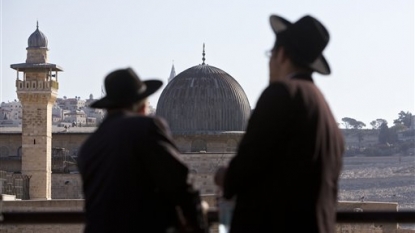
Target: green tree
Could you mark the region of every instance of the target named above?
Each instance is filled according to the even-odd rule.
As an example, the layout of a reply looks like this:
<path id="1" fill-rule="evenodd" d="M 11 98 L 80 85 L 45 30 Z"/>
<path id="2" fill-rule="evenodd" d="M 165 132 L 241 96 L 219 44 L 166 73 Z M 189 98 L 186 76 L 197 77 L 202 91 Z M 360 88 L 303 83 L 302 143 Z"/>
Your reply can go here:
<path id="1" fill-rule="evenodd" d="M 387 123 L 388 122 L 384 119 L 379 118 L 379 119 L 374 120 L 370 122 L 370 126 L 371 125 L 373 129 L 379 129 L 380 127 L 383 123 Z"/>
<path id="2" fill-rule="evenodd" d="M 345 125 L 346 129 L 360 129 L 366 126 L 366 124 L 360 121 L 357 121 L 356 119 L 348 117 L 344 117 L 343 119 L 342 117 L 343 124 Z"/>
<path id="3" fill-rule="evenodd" d="M 360 121 L 356 121 L 354 125 L 353 126 L 354 129 L 361 129 L 366 126 L 366 124 Z"/>
<path id="4" fill-rule="evenodd" d="M 402 131 L 408 128 L 404 125 L 400 123 L 395 123 L 394 126 L 390 127 L 390 129 L 392 129 L 396 132 Z"/>
<path id="5" fill-rule="evenodd" d="M 378 139 L 378 140 L 380 144 L 393 144 L 397 142 L 398 142 L 398 128 L 394 126 L 389 128 L 387 124 L 387 123 L 381 125 L 379 134 Z"/>
<path id="6" fill-rule="evenodd" d="M 361 145 L 364 139 L 364 130 L 358 129 L 355 130 L 357 131 L 356 134 L 358 140 L 358 144 L 359 150 L 362 146 Z"/>
<path id="7" fill-rule="evenodd" d="M 380 127 L 380 129 L 378 137 L 378 142 L 381 144 L 385 144 L 389 143 L 390 139 L 389 141 L 389 128 L 387 123 L 383 123 Z"/>
<path id="8" fill-rule="evenodd" d="M 355 124 L 353 123 L 357 121 L 356 120 L 352 118 L 348 117 L 345 117 L 340 120 L 342 120 L 344 125 L 346 129 L 351 129 L 353 124 Z"/>
<path id="9" fill-rule="evenodd" d="M 346 128 L 347 129 L 352 129 L 356 136 L 358 140 L 359 146 L 359 148 L 361 148 L 361 144 L 364 139 L 364 135 L 361 129 L 366 126 L 366 124 L 353 118 L 347 117 L 342 118 L 342 122 L 343 121 Z"/>
<path id="10" fill-rule="evenodd" d="M 393 124 L 402 124 L 408 128 L 411 126 L 412 122 L 412 112 L 411 114 L 408 110 L 407 112 L 402 111 L 398 113 L 399 117 L 399 118 L 394 120 Z"/>

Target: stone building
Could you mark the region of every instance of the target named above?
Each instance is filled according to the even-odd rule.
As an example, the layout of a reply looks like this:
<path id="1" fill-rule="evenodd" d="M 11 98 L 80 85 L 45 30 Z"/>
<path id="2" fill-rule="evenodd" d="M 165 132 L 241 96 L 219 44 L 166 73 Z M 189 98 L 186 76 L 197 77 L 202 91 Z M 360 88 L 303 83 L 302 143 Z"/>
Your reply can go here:
<path id="1" fill-rule="evenodd" d="M 191 67 L 173 77 L 175 70 L 173 65 L 169 81 L 161 94 L 156 107 L 156 115 L 164 118 L 169 125 L 173 138 L 181 153 L 181 157 L 190 168 L 192 183 L 204 194 L 213 194 L 218 191 L 213 182 L 213 176 L 218 166 L 226 165 L 236 151 L 237 146 L 245 131 L 251 111 L 248 99 L 242 87 L 231 75 L 218 68 L 205 63 L 205 52 L 203 44 L 202 64 Z"/>
<path id="2" fill-rule="evenodd" d="M 62 98 L 57 98 L 56 101 L 52 107 L 52 124 L 60 126 L 70 126 L 74 125 L 79 126 L 95 126 L 99 124 L 103 120 L 105 113 L 103 109 L 94 109 L 89 107 L 90 103 L 96 101 L 91 93 L 88 99 L 83 100 L 80 96 L 75 96 L 75 98 L 68 98 L 65 96 Z M 14 127 L 21 126 L 22 122 L 22 110 L 20 101 L 13 100 L 15 101 L 6 103 L 4 102 L 0 104 L 0 127 Z"/>
<path id="3" fill-rule="evenodd" d="M 2 102 L 0 105 L 0 127 L 4 126 L 2 127 L 9 126 L 7 127 L 15 126 L 19 126 L 21 125 L 22 113 L 22 107 L 20 102 L 16 100 L 13 101 L 9 102 Z"/>
<path id="4" fill-rule="evenodd" d="M 168 122 L 174 138 L 181 152 L 185 153 L 192 152 L 204 152 L 208 153 L 225 152 L 235 152 L 236 146 L 244 132 L 251 112 L 251 108 L 247 97 L 243 89 L 237 81 L 230 75 L 224 71 L 216 67 L 205 64 L 205 51 L 203 50 L 202 64 L 191 67 L 180 73 L 169 81 L 167 85 L 162 92 L 158 101 L 156 111 L 156 115 L 163 117 Z"/>

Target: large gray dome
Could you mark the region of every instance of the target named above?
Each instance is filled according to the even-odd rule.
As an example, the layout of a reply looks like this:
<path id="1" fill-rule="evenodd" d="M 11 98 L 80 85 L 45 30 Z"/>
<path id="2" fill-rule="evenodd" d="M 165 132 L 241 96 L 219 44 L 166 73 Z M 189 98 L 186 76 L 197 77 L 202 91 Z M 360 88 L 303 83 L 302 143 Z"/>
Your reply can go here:
<path id="1" fill-rule="evenodd" d="M 251 111 L 248 99 L 244 91 L 237 81 L 227 73 L 222 70 L 212 66 L 202 64 L 190 68 L 180 73 L 170 81 L 162 92 L 159 99 L 156 110 L 156 115 L 160 116 L 166 119 L 173 134 L 187 134 L 210 133 L 228 131 L 244 131 Z"/>
<path id="2" fill-rule="evenodd" d="M 28 39 L 28 47 L 31 48 L 35 47 L 39 48 L 39 47 L 43 48 L 47 48 L 48 44 L 48 42 L 47 38 L 39 29 L 37 23 L 37 26 L 36 31 L 32 33 Z"/>

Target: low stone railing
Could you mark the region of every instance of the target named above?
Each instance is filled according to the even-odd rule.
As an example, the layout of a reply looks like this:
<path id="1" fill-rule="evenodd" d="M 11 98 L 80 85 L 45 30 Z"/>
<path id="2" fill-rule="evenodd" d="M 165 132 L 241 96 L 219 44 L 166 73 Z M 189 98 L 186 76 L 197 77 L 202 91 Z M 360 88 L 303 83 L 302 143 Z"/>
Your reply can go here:
<path id="1" fill-rule="evenodd" d="M 83 209 L 84 199 L 38 200 L 13 200 L 9 197 L 9 201 L 4 201 L 0 205 L 0 214 L 3 213 L 3 221 L 0 220 L 0 232 L 4 231 L 9 233 L 26 232 L 29 228 L 32 233 L 38 232 L 47 233 L 82 233 L 83 227 Z M 410 223 L 415 225 L 415 211 L 411 212 L 400 212 L 397 208 L 397 203 L 367 202 L 339 202 L 337 218 L 337 232 L 341 233 L 345 232 L 352 233 L 415 233 L 415 230 L 403 229 L 399 227 L 399 223 Z M 218 214 L 217 210 L 213 207 L 208 211 L 208 216 L 211 232 L 217 232 Z M 216 195 L 202 195 L 202 199 L 211 206 L 216 204 Z"/>

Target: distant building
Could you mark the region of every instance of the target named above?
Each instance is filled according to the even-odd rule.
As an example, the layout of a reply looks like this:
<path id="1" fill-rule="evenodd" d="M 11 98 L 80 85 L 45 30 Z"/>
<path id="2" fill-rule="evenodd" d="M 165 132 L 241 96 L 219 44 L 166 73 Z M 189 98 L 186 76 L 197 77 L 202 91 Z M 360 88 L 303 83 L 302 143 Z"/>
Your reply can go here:
<path id="1" fill-rule="evenodd" d="M 79 109 L 77 110 L 73 110 L 68 112 L 64 114 L 64 120 L 62 121 L 72 123 L 72 127 L 77 127 L 85 126 L 87 122 L 87 117 L 84 111 Z"/>
<path id="2" fill-rule="evenodd" d="M 66 98 L 66 96 L 63 98 L 58 98 L 56 101 L 57 104 L 60 108 L 64 110 L 68 110 L 72 111 L 84 108 L 85 106 L 86 101 L 85 100 L 81 100 L 80 97 L 76 96 L 74 97 L 76 98 Z"/>
<path id="3" fill-rule="evenodd" d="M 79 126 L 95 126 L 100 123 L 103 119 L 105 115 L 105 110 L 101 109 L 97 109 L 89 108 L 89 106 L 92 102 L 96 101 L 91 94 L 88 99 L 83 100 L 78 95 L 73 98 L 68 98 L 65 96 L 62 98 L 57 98 L 51 110 L 52 118 L 52 124 L 60 126 L 70 125 Z M 20 101 L 15 100 L 7 103 L 4 102 L 0 104 L 0 127 L 14 127 L 21 126 L 22 122 L 22 107 Z M 153 113 L 155 110 L 153 108 Z"/>
<path id="4" fill-rule="evenodd" d="M 2 102 L 0 105 L 0 127 L 14 127 L 19 126 L 21 125 L 22 115 L 22 107 L 20 102 L 16 100 L 13 100 L 15 101 L 4 103 L 6 102 Z"/>

